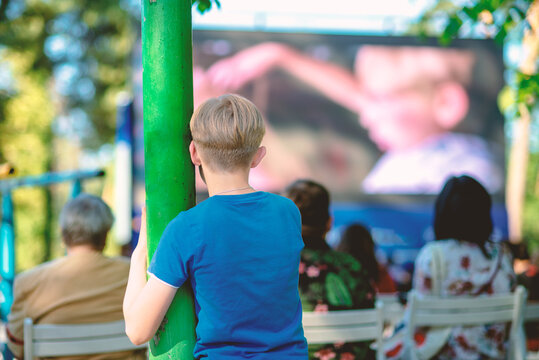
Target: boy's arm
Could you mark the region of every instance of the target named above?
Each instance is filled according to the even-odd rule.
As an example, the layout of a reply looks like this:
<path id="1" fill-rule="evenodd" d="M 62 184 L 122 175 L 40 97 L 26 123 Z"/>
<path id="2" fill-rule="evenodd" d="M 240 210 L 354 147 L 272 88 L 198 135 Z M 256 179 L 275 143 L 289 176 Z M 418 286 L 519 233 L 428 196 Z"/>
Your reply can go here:
<path id="1" fill-rule="evenodd" d="M 207 74 L 213 84 L 221 88 L 236 90 L 248 82 L 260 76 L 274 68 L 281 68 L 300 80 L 311 86 L 338 104 L 354 112 L 359 112 L 362 100 L 362 92 L 359 82 L 351 72 L 339 66 L 312 58 L 286 45 L 277 43 L 263 43 L 239 52 L 233 56 L 219 61 L 209 68 Z"/>
<path id="2" fill-rule="evenodd" d="M 137 345 L 143 344 L 151 339 L 157 330 L 162 320 L 172 301 L 177 289 L 166 284 L 153 277 L 146 281 L 147 251 L 146 211 L 143 208 L 139 241 L 132 255 L 128 282 L 123 304 L 123 309 L 126 326 L 126 333 L 132 342 Z"/>

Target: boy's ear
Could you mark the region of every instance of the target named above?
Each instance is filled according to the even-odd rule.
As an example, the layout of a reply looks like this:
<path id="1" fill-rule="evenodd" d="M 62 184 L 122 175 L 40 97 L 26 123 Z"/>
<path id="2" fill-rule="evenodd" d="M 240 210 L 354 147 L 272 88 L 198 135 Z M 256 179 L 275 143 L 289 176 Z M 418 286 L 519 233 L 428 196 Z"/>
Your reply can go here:
<path id="1" fill-rule="evenodd" d="M 453 81 L 449 81 L 439 85 L 435 92 L 433 106 L 434 115 L 437 122 L 440 127 L 447 130 L 451 130 L 459 124 L 467 115 L 469 108 L 469 98 L 467 92 L 461 84 Z"/>
<path id="2" fill-rule="evenodd" d="M 201 165 L 201 161 L 194 142 L 192 140 L 189 146 L 189 150 L 192 163 L 196 166 L 197 166 Z"/>
<path id="3" fill-rule="evenodd" d="M 264 146 L 260 146 L 254 156 L 250 167 L 253 168 L 254 168 L 259 165 L 259 164 L 266 154 L 266 147 Z"/>

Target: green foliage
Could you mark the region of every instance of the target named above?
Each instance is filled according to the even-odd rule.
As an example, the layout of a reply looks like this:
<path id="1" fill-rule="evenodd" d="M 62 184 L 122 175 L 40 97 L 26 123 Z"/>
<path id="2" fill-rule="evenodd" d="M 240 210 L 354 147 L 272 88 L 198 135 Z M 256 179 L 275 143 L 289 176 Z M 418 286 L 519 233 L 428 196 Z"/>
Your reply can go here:
<path id="1" fill-rule="evenodd" d="M 524 74 L 518 71 L 515 74 L 516 81 L 515 86 L 518 90 L 517 93 L 517 97 L 516 102 L 526 104 L 531 111 L 537 103 L 537 97 L 539 94 L 539 74 L 530 75 Z"/>
<path id="2" fill-rule="evenodd" d="M 529 247 L 530 253 L 539 251 L 539 221 L 537 220 L 539 209 L 539 152 L 530 153 L 530 157 L 527 175 L 526 194 L 526 199 L 524 207 L 523 236 Z"/>
<path id="3" fill-rule="evenodd" d="M 51 141 L 52 137 L 51 124 L 53 119 L 54 111 L 42 74 L 30 71 L 33 63 L 33 55 L 28 52 L 13 52 L 5 49 L 1 54 L 4 61 L 4 66 L 9 66 L 17 83 L 17 94 L 4 99 L 2 115 L 0 123 L 0 158 L 7 159 L 14 164 L 18 174 L 38 174 L 49 171 L 52 160 Z M 48 252 L 47 245 L 50 240 L 50 228 L 48 222 L 52 212 L 49 201 L 50 193 L 47 189 L 28 188 L 13 192 L 13 198 L 15 206 L 15 218 L 17 269 L 27 269 L 48 259 Z"/>
<path id="4" fill-rule="evenodd" d="M 430 9 L 423 14 L 414 28 L 416 32 L 423 36 L 430 36 L 434 35 L 438 36 L 441 43 L 446 45 L 459 36 L 461 29 L 465 26 L 469 29 L 479 30 L 483 32 L 485 36 L 492 37 L 500 44 L 502 44 L 510 30 L 525 20 L 526 10 L 534 0 L 475 0 L 467 2 L 465 6 L 457 6 L 454 1 L 446 0 L 440 0 Z M 438 34 L 435 24 L 443 24 L 440 32 Z"/>
<path id="5" fill-rule="evenodd" d="M 111 142 L 114 136 L 116 95 L 126 88 L 131 73 L 130 62 L 132 50 L 136 40 L 133 18 L 115 2 L 104 0 L 68 0 L 42 1 L 2 0 L 6 10 L 0 14 L 0 42 L 12 52 L 20 54 L 25 53 L 30 61 L 29 71 L 39 75 L 43 78 L 45 86 L 52 86 L 58 96 L 54 117 L 60 115 L 66 123 L 58 135 L 65 136 L 74 136 L 80 139 L 84 146 L 96 148 L 105 143 Z"/>
<path id="6" fill-rule="evenodd" d="M 130 62 L 137 35 L 134 19 L 116 2 L 105 0 L 1 0 L 0 5 L 0 65 L 8 75 L 9 81 L 0 82 L 0 162 L 10 161 L 17 170 L 16 176 L 38 175 L 52 170 L 64 154 L 54 152 L 55 137 L 60 136 L 90 148 L 97 148 L 114 139 L 116 96 L 120 91 L 127 89 L 131 75 Z M 54 247 L 52 241 L 55 227 L 51 189 L 23 189 L 14 191 L 17 270 L 24 270 L 51 258 Z"/>
<path id="7" fill-rule="evenodd" d="M 192 0 L 193 7 L 194 6 L 196 6 L 197 10 L 198 11 L 202 14 L 206 12 L 207 11 L 211 10 L 212 6 L 212 3 L 215 3 L 216 7 L 220 8 L 221 5 L 219 0 Z"/>
<path id="8" fill-rule="evenodd" d="M 341 306 L 352 307 L 352 298 L 350 293 L 346 285 L 343 281 L 337 274 L 331 272 L 327 274 L 325 281 L 325 286 L 329 303 L 334 306 Z"/>

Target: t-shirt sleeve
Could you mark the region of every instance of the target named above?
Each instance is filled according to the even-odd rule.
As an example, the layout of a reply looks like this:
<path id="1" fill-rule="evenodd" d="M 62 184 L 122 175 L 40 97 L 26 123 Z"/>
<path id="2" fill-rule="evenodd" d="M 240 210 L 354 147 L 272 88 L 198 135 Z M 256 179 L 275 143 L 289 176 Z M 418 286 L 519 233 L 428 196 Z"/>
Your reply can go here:
<path id="1" fill-rule="evenodd" d="M 191 237 L 186 235 L 185 227 L 180 215 L 169 224 L 163 233 L 157 248 L 153 256 L 148 269 L 148 273 L 156 278 L 172 287 L 178 288 L 188 279 L 192 262 L 193 249 L 191 245 Z"/>

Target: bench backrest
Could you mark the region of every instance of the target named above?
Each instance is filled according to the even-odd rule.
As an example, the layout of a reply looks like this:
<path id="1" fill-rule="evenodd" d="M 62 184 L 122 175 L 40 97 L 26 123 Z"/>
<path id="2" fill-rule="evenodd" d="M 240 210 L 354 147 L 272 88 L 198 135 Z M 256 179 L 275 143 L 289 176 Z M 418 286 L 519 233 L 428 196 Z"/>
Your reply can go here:
<path id="1" fill-rule="evenodd" d="M 445 298 L 432 297 L 422 298 L 412 291 L 410 294 L 408 303 L 410 310 L 409 329 L 422 326 L 438 326 L 443 327 L 480 325 L 498 323 L 510 323 L 510 358 L 523 359 L 525 351 L 521 348 L 523 342 L 520 338 L 519 330 L 522 325 L 524 310 L 524 304 L 526 300 L 526 291 L 522 286 L 518 286 L 514 293 L 505 295 L 496 295 L 487 297 Z M 406 340 L 409 344 L 413 344 L 413 331 L 407 331 Z M 413 350 L 413 356 L 417 356 Z"/>
<path id="2" fill-rule="evenodd" d="M 527 302 L 529 303 L 525 304 L 524 311 L 524 322 L 535 321 L 539 321 L 539 302 Z"/>
<path id="3" fill-rule="evenodd" d="M 383 305 L 383 316 L 385 322 L 393 325 L 397 324 L 402 320 L 404 313 L 404 306 L 400 301 L 397 293 L 392 293 L 390 294 L 384 293 L 378 294 L 376 296 L 377 301 L 380 301 Z"/>
<path id="4" fill-rule="evenodd" d="M 120 321 L 104 323 L 67 325 L 47 324 L 33 324 L 33 320 L 27 317 L 24 321 L 24 360 L 32 360 L 36 357 L 48 357 L 96 354 L 132 350 L 148 347 L 145 345 L 137 346 L 132 344 L 125 333 L 125 326 L 124 321 Z"/>
<path id="5" fill-rule="evenodd" d="M 371 341 L 376 341 L 377 349 L 381 349 L 383 326 L 383 316 L 381 303 L 377 303 L 376 308 L 372 309 L 356 310 L 347 310 L 324 312 L 303 312 L 303 326 L 306 339 L 309 344 L 320 344 L 340 342 Z M 380 360 L 384 359 L 383 351 L 377 351 L 377 359 Z"/>

